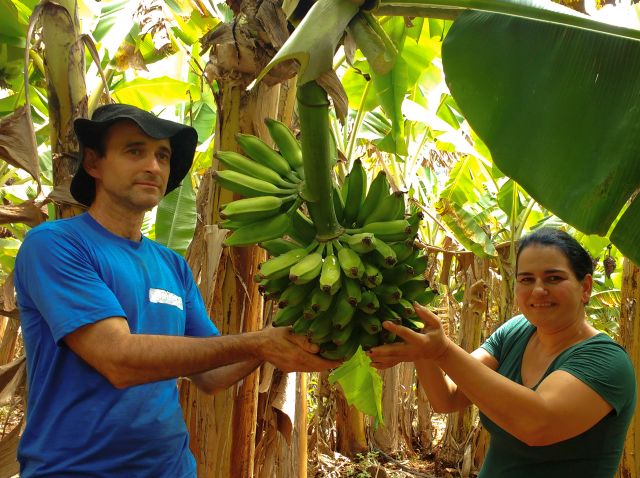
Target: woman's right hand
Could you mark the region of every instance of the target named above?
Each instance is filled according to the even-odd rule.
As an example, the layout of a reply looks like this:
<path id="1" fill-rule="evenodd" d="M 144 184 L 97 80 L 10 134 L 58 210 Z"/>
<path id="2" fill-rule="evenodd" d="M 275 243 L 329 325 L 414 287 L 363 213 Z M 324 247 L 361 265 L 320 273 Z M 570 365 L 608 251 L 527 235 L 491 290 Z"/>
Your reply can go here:
<path id="1" fill-rule="evenodd" d="M 384 328 L 400 337 L 404 341 L 372 348 L 368 353 L 374 367 L 384 369 L 391 367 L 401 362 L 414 362 L 426 359 L 435 360 L 443 357 L 449 347 L 450 340 L 444 332 L 439 318 L 425 307 L 416 303 L 414 307 L 419 318 L 425 324 L 422 332 L 415 332 L 408 328 L 387 321 L 382 324 Z"/>

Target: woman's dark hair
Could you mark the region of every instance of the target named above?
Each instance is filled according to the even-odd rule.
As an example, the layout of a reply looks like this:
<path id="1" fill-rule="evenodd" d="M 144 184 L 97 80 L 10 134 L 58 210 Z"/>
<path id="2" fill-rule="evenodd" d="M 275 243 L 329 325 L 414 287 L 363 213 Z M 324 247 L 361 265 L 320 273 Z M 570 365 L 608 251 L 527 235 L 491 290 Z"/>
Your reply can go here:
<path id="1" fill-rule="evenodd" d="M 520 239 L 516 259 L 516 266 L 521 252 L 529 246 L 536 245 L 556 247 L 565 255 L 574 274 L 578 280 L 582 280 L 588 274 L 593 274 L 593 264 L 592 259 L 586 250 L 579 244 L 577 240 L 562 230 L 545 227 L 543 227 Z"/>

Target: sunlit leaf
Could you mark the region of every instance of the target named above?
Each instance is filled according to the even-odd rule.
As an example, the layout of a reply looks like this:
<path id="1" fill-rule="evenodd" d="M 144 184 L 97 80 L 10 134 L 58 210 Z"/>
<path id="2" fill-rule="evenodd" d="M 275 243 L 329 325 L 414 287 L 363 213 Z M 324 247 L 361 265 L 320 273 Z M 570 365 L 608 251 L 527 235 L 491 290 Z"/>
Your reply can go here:
<path id="1" fill-rule="evenodd" d="M 370 358 L 363 352 L 360 346 L 356 353 L 347 361 L 342 364 L 329 375 L 329 381 L 332 385 L 337 381 L 341 386 L 348 404 L 354 406 L 360 411 L 374 418 L 377 424 L 383 424 L 382 405 L 382 380 L 377 370 L 372 367 Z"/>
<path id="2" fill-rule="evenodd" d="M 178 104 L 190 100 L 198 100 L 200 96 L 199 90 L 194 86 L 187 83 L 166 76 L 148 79 L 146 78 L 138 78 L 121 84 L 113 90 L 112 95 L 118 102 L 125 103 L 140 107 L 141 109 L 150 110 L 157 106 L 162 105 L 166 106 Z"/>
<path id="3" fill-rule="evenodd" d="M 191 181 L 188 176 L 183 182 L 181 186 L 176 189 L 163 198 L 158 207 L 156 216 L 155 231 L 156 241 L 172 249 L 182 255 L 184 255 L 192 239 L 195 228 L 197 217 L 195 193 L 191 185 Z"/>

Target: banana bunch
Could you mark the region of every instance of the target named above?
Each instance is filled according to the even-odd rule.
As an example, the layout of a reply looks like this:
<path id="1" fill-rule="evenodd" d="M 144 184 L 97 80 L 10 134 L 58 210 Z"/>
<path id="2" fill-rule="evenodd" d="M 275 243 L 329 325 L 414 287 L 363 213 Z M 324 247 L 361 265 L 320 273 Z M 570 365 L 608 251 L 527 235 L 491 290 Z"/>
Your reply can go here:
<path id="1" fill-rule="evenodd" d="M 267 298 L 277 302 L 278 308 L 273 320 L 274 326 L 291 326 L 295 333 L 307 336 L 321 348 L 321 355 L 330 359 L 349 358 L 361 345 L 364 350 L 397 338 L 382 328 L 382 322 L 389 320 L 416 330 L 423 328 L 412 306 L 414 301 L 424 304 L 431 302 L 435 296 L 423 274 L 427 266 L 427 259 L 415 240 L 423 215 L 416 207 L 407 207 L 403 193 L 392 191 L 386 174 L 380 171 L 369 186 L 361 160 L 356 160 L 342 187 L 334 186 L 332 196 L 335 213 L 341 227 L 337 237 L 327 241 L 318 241 L 312 217 L 312 205 L 304 204 L 300 194 L 304 180 L 300 148 L 294 137 L 282 123 L 268 120 L 269 131 L 280 152 L 273 151 L 256 137 L 240 135 L 237 140 L 251 160 L 234 153 L 218 153 L 218 158 L 230 171 L 217 172 L 218 180 L 223 186 L 247 197 L 227 204 L 220 212 L 226 226 L 235 232 L 225 241 L 229 245 L 260 244 L 272 257 L 260 265 L 258 273 L 254 277 L 262 294 Z M 229 181 L 230 172 L 234 172 L 238 180 Z M 268 171 L 255 166 L 264 166 Z"/>
<path id="2" fill-rule="evenodd" d="M 414 240 L 422 214 L 417 211 L 405 218 L 404 205 L 391 215 L 379 215 L 380 207 L 390 202 L 396 203 L 402 196 L 390 193 L 388 187 L 369 188 L 378 198 L 362 194 L 361 205 L 367 198 L 374 203 L 370 215 L 364 215 L 358 220 L 359 208 L 354 208 L 352 219 L 344 219 L 345 233 L 333 240 L 321 244 L 314 239 L 306 243 L 298 243 L 286 237 L 260 244 L 274 256 L 262 264 L 255 278 L 265 296 L 278 302 L 278 310 L 272 323 L 277 326 L 292 326 L 294 333 L 306 335 L 315 343 L 320 345 L 322 356 L 332 359 L 349 358 L 361 345 L 364 349 L 395 341 L 396 337 L 381 327 L 386 319 L 419 331 L 423 325 L 416 317 L 412 304 L 415 301 L 425 304 L 431 302 L 435 296 L 423 274 L 427 266 L 426 257 Z M 375 179 L 383 184 L 387 181 L 383 172 Z M 352 186 L 347 178 L 346 187 Z M 393 195 L 394 201 L 385 200 Z"/>
<path id="3" fill-rule="evenodd" d="M 275 120 L 267 119 L 266 124 L 272 138 L 280 152 L 274 150 L 258 137 L 252 135 L 238 134 L 235 138 L 247 156 L 231 151 L 219 151 L 215 156 L 226 169 L 213 171 L 214 177 L 220 186 L 246 197 L 226 204 L 220 211 L 221 225 L 234 232 L 224 241 L 227 246 L 245 246 L 282 237 L 291 229 L 295 227 L 296 212 L 301 203 L 299 192 L 302 186 L 304 175 L 301 150 L 296 138 L 284 124 Z"/>

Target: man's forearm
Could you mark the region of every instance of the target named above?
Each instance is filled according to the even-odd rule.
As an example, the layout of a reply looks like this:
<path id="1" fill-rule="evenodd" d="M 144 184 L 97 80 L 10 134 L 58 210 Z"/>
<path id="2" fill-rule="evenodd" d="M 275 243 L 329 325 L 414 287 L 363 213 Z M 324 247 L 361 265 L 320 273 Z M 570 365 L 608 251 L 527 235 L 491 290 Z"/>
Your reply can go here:
<path id="1" fill-rule="evenodd" d="M 213 393 L 227 388 L 249 375 L 263 363 L 258 360 L 250 360 L 242 362 L 227 365 L 189 377 L 196 385 L 198 388 L 207 393 Z"/>
<path id="2" fill-rule="evenodd" d="M 120 345 L 117 353 L 113 355 L 112 369 L 106 375 L 113 384 L 120 388 L 166 379 L 199 374 L 214 369 L 239 362 L 252 362 L 258 364 L 263 360 L 260 351 L 262 349 L 260 333 L 252 333 L 205 338 L 132 334 Z"/>

